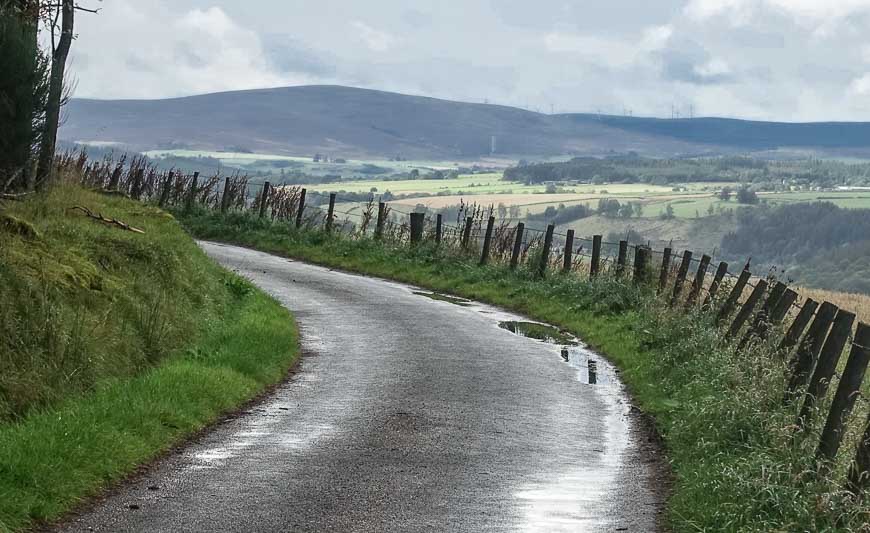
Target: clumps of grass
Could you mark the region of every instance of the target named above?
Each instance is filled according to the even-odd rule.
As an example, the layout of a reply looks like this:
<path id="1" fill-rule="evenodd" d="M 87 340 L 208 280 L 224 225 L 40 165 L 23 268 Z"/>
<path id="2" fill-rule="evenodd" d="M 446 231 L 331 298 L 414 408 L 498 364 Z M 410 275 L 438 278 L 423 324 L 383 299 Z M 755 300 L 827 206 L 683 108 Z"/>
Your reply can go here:
<path id="1" fill-rule="evenodd" d="M 38 239 L 40 235 L 34 226 L 30 223 L 17 217 L 4 213 L 0 213 L 0 230 L 28 239 Z"/>
<path id="2" fill-rule="evenodd" d="M 236 274 L 228 273 L 223 278 L 224 285 L 231 294 L 237 299 L 241 299 L 253 292 L 254 288 L 253 284 L 248 280 Z"/>
<path id="3" fill-rule="evenodd" d="M 0 531 L 16 531 L 61 516 L 79 502 L 133 471 L 136 467 L 283 378 L 298 356 L 296 330 L 289 312 L 241 277 L 226 272 L 207 258 L 173 218 L 160 211 L 120 197 L 111 197 L 65 186 L 5 207 L 8 216 L 33 221 L 41 237 L 36 241 L 18 232 L 0 231 Z M 146 229 L 144 236 L 66 215 L 69 204 L 87 205 Z"/>
<path id="4" fill-rule="evenodd" d="M 22 201 L 3 205 L 4 230 L 0 230 L 0 343 L 0 421 L 22 418 L 32 409 L 47 407 L 65 398 L 92 390 L 102 379 L 130 377 L 157 363 L 198 338 L 201 321 L 220 316 L 232 300 L 251 292 L 240 280 L 225 286 L 222 271 L 208 259 L 172 218 L 155 209 L 121 198 L 105 196 L 67 185 Z M 70 214 L 69 205 L 84 205 L 146 229 L 145 236 L 110 227 Z"/>

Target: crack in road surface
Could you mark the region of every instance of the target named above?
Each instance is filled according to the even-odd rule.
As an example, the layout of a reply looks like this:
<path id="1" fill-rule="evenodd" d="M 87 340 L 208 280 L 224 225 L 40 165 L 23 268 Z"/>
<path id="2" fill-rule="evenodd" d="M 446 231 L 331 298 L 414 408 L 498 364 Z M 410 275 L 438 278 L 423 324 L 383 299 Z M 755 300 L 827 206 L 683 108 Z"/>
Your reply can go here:
<path id="1" fill-rule="evenodd" d="M 470 301 L 468 307 L 429 298 L 410 286 L 348 274 L 231 246 L 201 242 L 206 252 L 220 263 L 253 281 L 295 313 L 301 332 L 303 358 L 298 372 L 260 403 L 211 430 L 61 526 L 63 531 L 160 532 L 395 531 L 655 531 L 665 495 L 659 486 L 661 461 L 657 448 L 648 439 L 612 366 L 581 344 L 571 347 L 567 364 L 561 356 L 561 346 L 518 336 L 498 326 L 501 321 L 520 321 L 524 318 Z M 596 384 L 589 385 L 589 368 L 595 367 Z"/>

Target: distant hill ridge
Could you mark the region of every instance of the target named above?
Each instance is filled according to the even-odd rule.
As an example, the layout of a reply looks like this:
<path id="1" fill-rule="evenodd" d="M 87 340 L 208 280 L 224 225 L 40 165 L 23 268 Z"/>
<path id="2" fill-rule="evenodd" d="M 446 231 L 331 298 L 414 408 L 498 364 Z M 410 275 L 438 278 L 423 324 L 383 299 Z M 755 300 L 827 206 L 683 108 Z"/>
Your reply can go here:
<path id="1" fill-rule="evenodd" d="M 135 150 L 182 148 L 197 150 L 248 150 L 260 153 L 295 155 L 322 153 L 346 157 L 384 158 L 396 156 L 412 159 L 472 159 L 490 155 L 494 136 L 497 154 L 533 156 L 590 155 L 634 151 L 644 155 L 672 156 L 756 152 L 781 149 L 802 150 L 831 155 L 870 156 L 870 123 L 778 123 L 716 118 L 663 119 L 575 114 L 548 115 L 505 106 L 459 102 L 340 86 L 303 86 L 226 92 L 159 100 L 107 100 L 73 99 L 66 108 L 67 119 L 59 134 L 63 140 L 83 142 L 117 142 Z"/>

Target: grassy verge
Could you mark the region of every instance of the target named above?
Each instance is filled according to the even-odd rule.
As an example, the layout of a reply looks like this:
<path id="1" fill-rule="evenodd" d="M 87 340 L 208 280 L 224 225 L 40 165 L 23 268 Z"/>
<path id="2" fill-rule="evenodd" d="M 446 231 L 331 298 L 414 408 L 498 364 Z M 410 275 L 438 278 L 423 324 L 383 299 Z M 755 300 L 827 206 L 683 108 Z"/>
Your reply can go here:
<path id="1" fill-rule="evenodd" d="M 570 330 L 608 355 L 622 369 L 622 376 L 642 409 L 654 416 L 666 444 L 676 483 L 669 505 L 671 526 L 677 531 L 802 531 L 861 530 L 870 516 L 870 505 L 852 502 L 841 489 L 844 471 L 841 465 L 832 477 L 814 480 L 812 460 L 818 427 L 806 439 L 793 440 L 794 409 L 782 406 L 785 364 L 767 344 L 739 354 L 721 338 L 710 315 L 667 311 L 649 290 L 607 277 L 591 282 L 575 276 L 552 275 L 541 281 L 524 269 L 513 272 L 502 266 L 477 267 L 476 261 L 423 245 L 415 249 L 327 235 L 317 231 L 300 232 L 242 215 L 194 213 L 181 220 L 196 237 L 235 243 L 348 270 L 400 280 L 437 290 L 493 303 Z M 854 434 L 843 447 L 843 454 L 853 455 Z"/>
<path id="2" fill-rule="evenodd" d="M 0 531 L 15 531 L 37 522 L 54 519 L 111 482 L 123 478 L 142 464 L 283 378 L 297 356 L 297 334 L 290 314 L 271 298 L 209 260 L 172 217 L 152 207 L 63 186 L 37 198 L 0 208 L 0 373 Z M 78 204 L 145 230 L 144 236 L 95 222 L 67 209 Z"/>

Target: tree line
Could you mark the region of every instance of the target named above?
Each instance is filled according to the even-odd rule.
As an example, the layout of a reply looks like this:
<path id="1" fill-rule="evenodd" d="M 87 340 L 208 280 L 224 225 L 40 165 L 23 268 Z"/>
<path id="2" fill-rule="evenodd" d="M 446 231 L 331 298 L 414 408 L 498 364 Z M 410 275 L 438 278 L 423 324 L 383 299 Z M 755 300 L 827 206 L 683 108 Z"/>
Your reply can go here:
<path id="1" fill-rule="evenodd" d="M 763 206 L 751 209 L 740 209 L 737 213 L 737 230 L 722 237 L 722 251 L 728 257 L 744 260 L 749 257 L 757 264 L 785 266 L 787 276 L 801 283 L 824 289 L 870 293 L 870 226 L 870 209 L 843 209 L 829 202 L 816 202 L 773 207 Z"/>
<path id="2" fill-rule="evenodd" d="M 647 183 L 653 185 L 668 185 L 693 182 L 735 182 L 750 185 L 753 191 L 777 191 L 794 189 L 831 188 L 842 186 L 870 186 L 870 163 L 849 163 L 811 159 L 795 161 L 773 161 L 746 157 L 688 158 L 655 159 L 629 155 L 625 156 L 593 157 L 579 157 L 563 162 L 530 163 L 523 161 L 516 166 L 505 170 L 504 180 L 522 182 L 530 185 L 557 182 L 580 182 L 596 184 L 613 183 Z"/>

